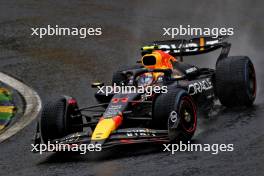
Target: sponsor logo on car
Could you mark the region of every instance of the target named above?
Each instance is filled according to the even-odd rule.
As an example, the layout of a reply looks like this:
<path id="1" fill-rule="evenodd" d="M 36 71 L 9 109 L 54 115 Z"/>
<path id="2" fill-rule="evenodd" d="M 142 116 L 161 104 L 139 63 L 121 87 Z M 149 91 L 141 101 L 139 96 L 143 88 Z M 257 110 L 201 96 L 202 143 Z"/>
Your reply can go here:
<path id="1" fill-rule="evenodd" d="M 198 93 L 202 93 L 202 92 L 213 88 L 212 83 L 208 77 L 207 79 L 200 81 L 195 82 L 191 84 L 189 84 L 188 88 L 188 92 L 190 95 L 194 95 Z"/>
<path id="2" fill-rule="evenodd" d="M 134 136 L 157 136 L 155 134 L 150 131 L 146 129 L 147 130 L 139 129 L 140 130 L 134 129 L 136 130 L 131 130 L 126 133 L 126 135 L 131 137 Z"/>
<path id="3" fill-rule="evenodd" d="M 192 67 L 186 70 L 186 72 L 187 74 L 197 71 L 197 68 L 196 67 Z"/>

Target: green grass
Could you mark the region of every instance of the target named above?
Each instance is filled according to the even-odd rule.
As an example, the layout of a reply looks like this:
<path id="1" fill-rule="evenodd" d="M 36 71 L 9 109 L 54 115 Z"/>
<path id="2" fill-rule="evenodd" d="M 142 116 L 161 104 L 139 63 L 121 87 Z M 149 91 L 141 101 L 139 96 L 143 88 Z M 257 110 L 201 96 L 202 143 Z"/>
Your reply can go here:
<path id="1" fill-rule="evenodd" d="M 13 117 L 13 113 L 7 112 L 0 112 L 0 120 L 4 120 L 5 122 L 9 122 L 12 118 Z M 11 101 L 11 95 L 9 94 L 4 93 L 0 93 L 0 102 L 3 101 Z M 4 126 L 1 127 L 4 128 Z"/>
<path id="2" fill-rule="evenodd" d="M 0 120 L 10 120 L 12 118 L 13 114 L 12 113 L 0 112 Z"/>
<path id="3" fill-rule="evenodd" d="M 0 101 L 10 101 L 11 99 L 11 97 L 4 94 L 0 93 Z"/>

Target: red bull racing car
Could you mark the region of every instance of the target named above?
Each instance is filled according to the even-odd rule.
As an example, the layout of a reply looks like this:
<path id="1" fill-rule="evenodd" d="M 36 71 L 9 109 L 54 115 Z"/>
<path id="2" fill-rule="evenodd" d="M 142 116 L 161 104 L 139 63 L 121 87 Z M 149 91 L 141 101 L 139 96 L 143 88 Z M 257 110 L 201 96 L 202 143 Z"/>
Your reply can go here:
<path id="1" fill-rule="evenodd" d="M 95 92 L 95 97 L 99 103 L 97 105 L 81 108 L 78 107 L 77 100 L 69 96 L 63 96 L 46 104 L 43 109 L 37 128 L 35 139 L 35 143 L 46 143 L 50 141 L 51 143 L 72 144 L 101 144 L 103 148 L 125 144 L 154 142 L 155 143 L 164 143 L 182 141 L 190 141 L 195 132 L 197 125 L 197 114 L 198 110 L 209 111 L 215 100 L 219 100 L 222 105 L 227 107 L 242 106 L 251 106 L 255 100 L 256 94 L 256 77 L 254 67 L 248 56 L 228 56 L 231 45 L 222 37 L 215 38 L 207 37 L 201 37 L 187 40 L 156 41 L 146 46 L 142 47 L 142 59 L 135 65 L 122 68 L 113 73 L 112 86 L 124 88 L 127 86 L 134 87 L 133 92 L 105 92 L 103 83 L 94 83 L 91 85 L 101 91 Z M 207 53 L 217 49 L 222 49 L 220 55 L 218 56 L 215 69 L 205 68 L 200 68 L 183 62 L 183 56 Z M 144 91 L 138 91 L 140 87 Z M 154 88 L 146 91 L 150 87 Z"/>

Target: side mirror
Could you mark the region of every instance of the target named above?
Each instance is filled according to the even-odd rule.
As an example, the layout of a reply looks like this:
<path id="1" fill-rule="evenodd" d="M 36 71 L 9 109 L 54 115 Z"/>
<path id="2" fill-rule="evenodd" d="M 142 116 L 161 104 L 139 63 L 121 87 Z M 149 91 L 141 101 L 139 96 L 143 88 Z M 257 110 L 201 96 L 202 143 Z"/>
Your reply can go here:
<path id="1" fill-rule="evenodd" d="M 95 82 L 91 84 L 92 89 L 93 88 L 97 88 L 99 86 L 100 87 L 104 86 L 104 83 L 100 82 Z"/>

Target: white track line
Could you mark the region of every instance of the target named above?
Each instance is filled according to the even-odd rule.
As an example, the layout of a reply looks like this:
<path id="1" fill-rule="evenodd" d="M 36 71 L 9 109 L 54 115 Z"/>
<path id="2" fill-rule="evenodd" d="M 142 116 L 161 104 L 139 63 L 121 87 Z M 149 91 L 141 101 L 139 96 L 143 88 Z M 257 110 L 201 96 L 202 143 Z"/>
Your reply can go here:
<path id="1" fill-rule="evenodd" d="M 40 98 L 36 92 L 32 89 L 23 83 L 17 80 L 12 77 L 0 72 L 0 81 L 8 85 L 16 90 L 21 94 L 24 99 L 25 103 L 25 108 L 24 113 L 21 118 L 20 116 L 18 119 L 14 124 L 0 135 L 0 143 L 12 136 L 22 129 L 26 126 L 36 118 L 41 109 L 41 102 Z"/>

